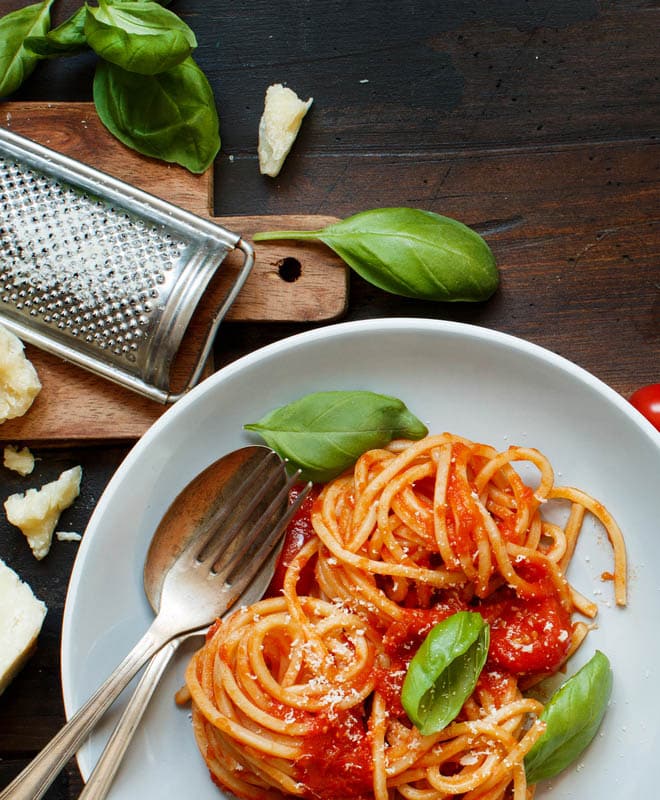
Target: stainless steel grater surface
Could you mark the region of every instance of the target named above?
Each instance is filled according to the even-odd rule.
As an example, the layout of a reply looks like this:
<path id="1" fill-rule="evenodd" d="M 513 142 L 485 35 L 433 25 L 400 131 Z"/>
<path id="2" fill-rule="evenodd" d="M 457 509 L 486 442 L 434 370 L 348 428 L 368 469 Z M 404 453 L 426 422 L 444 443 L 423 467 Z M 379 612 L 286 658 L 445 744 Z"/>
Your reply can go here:
<path id="1" fill-rule="evenodd" d="M 0 128 L 0 322 L 24 340 L 160 402 L 172 402 L 199 380 L 219 324 L 247 277 L 253 263 L 253 249 L 236 234 L 23 137 Z M 212 276 L 231 250 L 240 249 L 244 264 L 216 312 L 185 388 L 176 394 L 170 390 L 170 370 L 192 316 Z"/>

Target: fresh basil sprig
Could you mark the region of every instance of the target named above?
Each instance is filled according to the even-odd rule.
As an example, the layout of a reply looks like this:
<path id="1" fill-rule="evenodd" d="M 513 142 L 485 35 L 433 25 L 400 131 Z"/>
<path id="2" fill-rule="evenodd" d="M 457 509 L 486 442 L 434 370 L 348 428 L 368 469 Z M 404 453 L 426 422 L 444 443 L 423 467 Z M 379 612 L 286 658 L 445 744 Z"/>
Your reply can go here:
<path id="1" fill-rule="evenodd" d="M 466 700 L 473 692 L 487 657 L 490 638 L 490 628 L 478 612 L 460 611 L 433 627 L 410 662 L 402 688 L 401 702 L 409 718 L 423 735 L 430 735 L 443 729 L 457 716 Z"/>
<path id="2" fill-rule="evenodd" d="M 50 9 L 54 0 L 43 0 L 43 2 L 30 5 L 10 13 L 0 19 L 0 98 L 13 93 L 34 70 L 40 58 L 25 48 L 24 44 L 27 37 L 44 35 L 50 29 Z"/>
<path id="3" fill-rule="evenodd" d="M 552 697 L 539 718 L 546 723 L 546 730 L 536 742 L 525 758 L 525 769 L 527 780 L 530 784 L 556 776 L 580 756 L 595 736 L 606 711 L 612 689 L 613 677 L 609 661 L 602 652 L 596 651 L 593 657 L 576 673 L 564 683 Z"/>
<path id="4" fill-rule="evenodd" d="M 42 36 L 31 36 L 25 39 L 25 48 L 41 58 L 52 58 L 76 54 L 88 48 L 85 32 L 85 22 L 88 10 L 83 6 L 62 23 Z"/>
<path id="5" fill-rule="evenodd" d="M 85 32 L 89 46 L 103 59 L 128 71 L 148 75 L 152 75 L 163 72 L 180 63 L 188 57 L 197 44 L 193 31 L 175 14 L 152 0 L 142 0 L 138 2 L 131 0 L 99 0 L 99 6 L 87 6 Z"/>
<path id="6" fill-rule="evenodd" d="M 326 391 L 309 394 L 285 406 L 270 412 L 257 422 L 245 425 L 246 429 L 258 433 L 271 448 L 303 470 L 303 479 L 326 483 L 353 464 L 358 457 L 367 450 L 384 446 L 396 438 L 420 439 L 428 433 L 426 426 L 410 412 L 402 401 L 392 397 L 367 391 Z"/>
<path id="7" fill-rule="evenodd" d="M 152 76 L 131 73 L 105 61 L 98 62 L 94 80 L 93 93 L 96 110 L 102 122 L 120 141 L 145 155 L 180 164 L 195 173 L 204 172 L 220 149 L 219 124 L 212 90 L 206 78 L 190 56 L 185 61 L 166 71 Z"/>
<path id="8" fill-rule="evenodd" d="M 169 0 L 99 0 L 99 6 L 85 4 L 54 30 L 50 30 L 50 10 L 53 0 L 45 0 L 0 18 L 0 98 L 15 92 L 41 59 L 74 55 L 91 47 L 100 56 L 94 80 L 94 101 L 99 118 L 112 134 L 127 146 L 145 155 L 181 165 L 195 173 L 204 172 L 212 163 L 220 148 L 219 122 L 213 92 L 206 78 L 190 55 L 197 43 L 194 33 L 176 14 L 162 7 Z"/>
<path id="9" fill-rule="evenodd" d="M 482 301 L 491 296 L 498 286 L 499 276 L 492 251 L 481 236 L 465 225 L 453 219 L 419 209 L 402 207 L 375 209 L 361 212 L 323 229 L 314 231 L 283 231 L 259 232 L 253 236 L 253 240 L 300 239 L 318 239 L 335 251 L 343 260 L 363 278 L 383 290 L 406 297 L 437 301 Z"/>

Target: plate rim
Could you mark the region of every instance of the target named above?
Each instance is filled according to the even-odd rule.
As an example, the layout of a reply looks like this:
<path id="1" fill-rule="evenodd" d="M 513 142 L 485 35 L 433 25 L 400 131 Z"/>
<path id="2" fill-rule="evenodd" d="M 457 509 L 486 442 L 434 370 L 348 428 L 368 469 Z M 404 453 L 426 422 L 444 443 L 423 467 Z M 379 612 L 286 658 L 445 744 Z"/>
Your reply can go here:
<path id="1" fill-rule="evenodd" d="M 625 397 L 585 368 L 565 357 L 543 346 L 518 336 L 475 324 L 444 320 L 413 317 L 385 317 L 375 319 L 344 321 L 300 332 L 255 349 L 223 367 L 201 382 L 165 411 L 133 445 L 113 474 L 99 498 L 88 522 L 71 571 L 64 604 L 60 653 L 60 678 L 66 718 L 70 718 L 74 710 L 74 684 L 71 666 L 74 632 L 72 619 L 88 553 L 93 545 L 97 526 L 125 473 L 150 445 L 166 429 L 191 405 L 233 376 L 274 355 L 317 342 L 358 334 L 402 331 L 451 335 L 491 344 L 522 353 L 538 362 L 549 364 L 589 387 L 615 406 L 655 445 L 660 459 L 660 433 L 629 402 Z M 78 764 L 84 780 L 88 778 L 90 770 L 84 769 L 79 760 Z"/>

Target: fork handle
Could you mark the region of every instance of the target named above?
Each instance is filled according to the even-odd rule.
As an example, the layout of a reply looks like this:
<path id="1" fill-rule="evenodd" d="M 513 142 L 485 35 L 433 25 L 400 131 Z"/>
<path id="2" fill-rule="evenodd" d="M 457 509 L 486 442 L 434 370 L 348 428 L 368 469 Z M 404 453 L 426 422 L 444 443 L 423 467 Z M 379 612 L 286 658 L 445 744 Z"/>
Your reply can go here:
<path id="1" fill-rule="evenodd" d="M 96 692 L 71 718 L 55 736 L 15 779 L 0 794 L 0 800 L 39 800 L 47 790 L 66 762 L 73 756 L 99 719 L 147 660 L 163 646 L 170 636 L 161 633 L 154 623 L 126 657 Z"/>
<path id="2" fill-rule="evenodd" d="M 149 662 L 119 721 L 109 739 L 85 786 L 79 796 L 79 800 L 103 800 L 108 792 L 128 746 L 146 709 L 150 699 L 168 665 L 179 646 L 189 635 L 174 638 L 157 652 Z"/>

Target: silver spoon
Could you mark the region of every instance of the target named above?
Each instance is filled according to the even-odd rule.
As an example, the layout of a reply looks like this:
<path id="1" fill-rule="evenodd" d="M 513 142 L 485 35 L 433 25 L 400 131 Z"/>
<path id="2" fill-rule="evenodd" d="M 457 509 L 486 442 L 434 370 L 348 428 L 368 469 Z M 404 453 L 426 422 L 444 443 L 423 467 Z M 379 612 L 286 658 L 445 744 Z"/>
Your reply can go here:
<path id="1" fill-rule="evenodd" d="M 297 479 L 297 474 L 287 480 L 285 465 L 273 451 L 266 447 L 252 446 L 231 453 L 216 462 L 188 485 L 170 507 L 155 534 L 147 556 L 144 573 L 145 585 L 150 584 L 149 594 L 160 598 L 158 612 L 147 632 L 105 682 L 40 753 L 0 794 L 0 800 L 39 800 L 67 761 L 76 751 L 99 719 L 143 665 L 169 641 L 180 635 L 209 625 L 232 606 L 260 571 L 281 539 L 290 518 L 302 500 L 302 493 L 294 504 L 288 505 L 289 490 Z"/>

